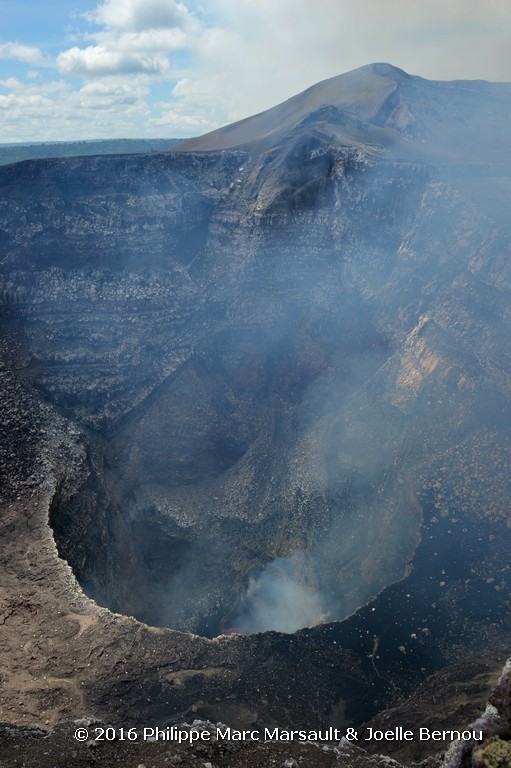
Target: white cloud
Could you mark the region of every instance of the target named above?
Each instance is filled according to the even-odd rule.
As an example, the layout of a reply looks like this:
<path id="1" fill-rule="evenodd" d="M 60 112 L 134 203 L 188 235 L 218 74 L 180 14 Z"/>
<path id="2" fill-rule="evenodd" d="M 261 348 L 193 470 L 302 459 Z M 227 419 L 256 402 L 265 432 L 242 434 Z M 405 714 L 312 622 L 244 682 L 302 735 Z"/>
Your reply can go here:
<path id="1" fill-rule="evenodd" d="M 23 87 L 23 83 L 19 79 L 14 77 L 11 77 L 6 79 L 0 80 L 0 88 L 11 90 L 16 90 Z"/>
<path id="2" fill-rule="evenodd" d="M 100 45 L 83 48 L 74 47 L 61 53 L 57 59 L 57 67 L 62 74 L 79 76 L 84 77 L 139 73 L 142 72 L 157 75 L 165 74 L 169 70 L 168 61 L 165 56 L 143 53 L 113 50 Z"/>
<path id="3" fill-rule="evenodd" d="M 172 102 L 159 102 L 153 105 L 162 111 L 160 117 L 151 117 L 148 122 L 150 126 L 166 128 L 169 133 L 178 136 L 196 136 L 218 127 L 222 124 L 223 110 L 224 106 L 217 97 L 219 89 L 208 86 L 207 81 L 184 81 L 179 82 L 172 92 L 172 96 L 176 97 Z"/>
<path id="4" fill-rule="evenodd" d="M 150 88 L 148 84 L 143 82 L 132 79 L 129 84 L 122 81 L 96 82 L 88 83 L 81 88 L 78 93 L 79 103 L 81 107 L 92 108 L 100 108 L 118 107 L 122 105 L 136 105 L 149 94 Z"/>
<path id="5" fill-rule="evenodd" d="M 11 77 L 0 81 L 0 88 L 16 93 L 27 95 L 45 95 L 60 94 L 65 91 L 71 92 L 70 86 L 65 80 L 53 81 L 40 85 L 22 82 L 17 78 Z"/>
<path id="6" fill-rule="evenodd" d="M 57 59 L 57 65 L 60 72 L 67 75 L 74 75 L 86 78 L 138 73 L 144 73 L 159 77 L 170 73 L 168 54 L 191 47 L 194 38 L 200 33 L 200 24 L 184 5 L 173 0 L 107 0 L 85 16 L 103 28 L 87 36 L 94 44 L 84 48 L 75 46 L 60 53 Z"/>
<path id="7" fill-rule="evenodd" d="M 44 58 L 40 49 L 33 46 L 29 46 L 17 43 L 7 42 L 9 43 L 0 44 L 0 59 L 11 59 L 33 64 L 39 64 L 43 62 Z"/>
<path id="8" fill-rule="evenodd" d="M 190 15 L 185 5 L 174 0 L 105 0 L 103 4 L 98 5 L 96 9 L 86 15 L 88 19 L 100 25 L 104 25 L 108 28 L 136 32 L 158 29 L 163 29 L 184 27 L 190 19 Z"/>
<path id="9" fill-rule="evenodd" d="M 34 121 L 40 123 L 57 112 L 61 112 L 59 105 L 64 104 L 71 94 L 71 87 L 65 81 L 55 81 L 39 86 L 32 83 L 26 84 L 14 78 L 10 78 L 0 81 L 0 87 L 11 91 L 5 95 L 0 95 L 0 110 L 3 110 L 2 119 L 2 134 L 5 140 L 24 140 L 24 130 L 32 130 Z"/>
<path id="10" fill-rule="evenodd" d="M 113 41 L 106 36 L 102 36 L 110 45 L 114 45 L 116 50 L 123 51 L 136 51 L 140 53 L 152 52 L 169 53 L 190 47 L 192 41 L 189 33 L 179 28 L 174 29 L 156 30 L 151 30 L 140 32 L 130 32 L 122 34 Z"/>
<path id="11" fill-rule="evenodd" d="M 152 125 L 168 126 L 180 135 L 190 135 L 188 129 L 193 129 L 195 135 L 201 132 L 205 132 L 221 126 L 226 121 L 225 116 L 229 110 L 232 98 L 236 98 L 236 93 L 232 92 L 228 76 L 224 73 L 204 78 L 182 79 L 177 82 L 171 93 L 174 101 L 168 102 L 161 102 L 155 105 L 164 111 L 162 116 L 151 120 Z"/>
<path id="12" fill-rule="evenodd" d="M 52 99 L 42 94 L 36 93 L 29 93 L 21 95 L 11 93 L 6 95 L 0 95 L 0 109 L 4 109 L 9 111 L 8 118 L 9 121 L 18 120 L 29 120 L 34 116 L 38 117 L 42 114 L 46 114 L 53 104 Z"/>
<path id="13" fill-rule="evenodd" d="M 10 93 L 0 95 L 0 114 L 2 126 L 2 137 L 4 141 L 44 140 L 64 139 L 73 140 L 116 136 L 139 136 L 144 134 L 143 125 L 149 108 L 144 99 L 150 90 L 145 75 L 131 78 L 129 86 L 121 79 L 87 83 L 80 90 L 73 90 L 69 83 L 61 80 L 43 84 L 38 87 L 35 83 L 24 83 L 14 78 L 9 78 L 0 82 L 0 88 L 10 89 Z"/>
<path id="14" fill-rule="evenodd" d="M 167 133 L 170 131 L 172 135 L 179 136 L 184 134 L 187 137 L 195 136 L 210 130 L 212 126 L 211 122 L 206 119 L 201 115 L 187 114 L 181 110 L 171 109 L 166 111 L 159 117 L 150 118 L 148 122 L 151 126 L 165 128 Z"/>

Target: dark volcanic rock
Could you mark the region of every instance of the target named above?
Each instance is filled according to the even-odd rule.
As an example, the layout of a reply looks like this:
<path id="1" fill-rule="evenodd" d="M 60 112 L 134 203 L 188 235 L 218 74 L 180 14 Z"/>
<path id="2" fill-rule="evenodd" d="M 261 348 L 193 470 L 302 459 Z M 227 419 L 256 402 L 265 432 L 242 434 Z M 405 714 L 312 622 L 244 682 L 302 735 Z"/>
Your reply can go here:
<path id="1" fill-rule="evenodd" d="M 93 712 L 109 720 L 174 722 L 191 714 L 236 725 L 358 725 L 417 686 L 426 676 L 484 649 L 499 655 L 509 636 L 510 451 L 510 226 L 507 215 L 510 186 L 510 86 L 481 83 L 431 83 L 382 64 L 319 85 L 269 112 L 162 155 L 29 161 L 0 169 L 1 295 L 4 392 L 1 456 L 5 480 L 2 528 L 10 571 L 0 595 L 9 657 L 3 716 L 23 723 Z M 278 632 L 204 639 L 234 630 Z M 65 560 L 88 596 L 118 616 L 84 598 Z"/>

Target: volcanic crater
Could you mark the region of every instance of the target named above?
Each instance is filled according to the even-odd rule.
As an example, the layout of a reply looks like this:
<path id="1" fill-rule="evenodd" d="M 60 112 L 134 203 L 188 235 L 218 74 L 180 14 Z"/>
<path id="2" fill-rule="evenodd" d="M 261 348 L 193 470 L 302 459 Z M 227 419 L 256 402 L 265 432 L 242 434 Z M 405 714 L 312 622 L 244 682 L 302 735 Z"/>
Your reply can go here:
<path id="1" fill-rule="evenodd" d="M 88 705 L 107 717 L 149 716 L 166 722 L 194 714 L 239 725 L 276 723 L 283 715 L 296 724 L 362 722 L 412 691 L 429 675 L 485 651 L 500 662 L 509 633 L 510 448 L 509 373 L 511 229 L 501 210 L 509 194 L 509 126 L 511 88 L 497 83 L 431 83 L 386 65 L 373 65 L 315 86 L 285 104 L 163 154 L 37 160 L 0 168 L 2 248 L 2 359 L 6 407 L 1 459 L 5 482 L 6 533 L 13 566 L 3 623 L 18 621 L 27 633 L 34 615 L 55 612 L 56 629 L 78 650 L 100 629 L 106 639 L 89 651 L 96 663 L 77 663 L 78 651 L 49 674 L 55 641 L 43 633 L 43 650 L 27 639 L 34 672 L 55 685 L 54 719 Z M 25 594 L 17 585 L 27 561 L 38 575 Z M 38 600 L 34 584 L 41 577 L 52 598 Z M 61 560 L 57 559 L 46 532 L 48 519 Z M 96 606 L 84 599 L 63 560 Z"/>

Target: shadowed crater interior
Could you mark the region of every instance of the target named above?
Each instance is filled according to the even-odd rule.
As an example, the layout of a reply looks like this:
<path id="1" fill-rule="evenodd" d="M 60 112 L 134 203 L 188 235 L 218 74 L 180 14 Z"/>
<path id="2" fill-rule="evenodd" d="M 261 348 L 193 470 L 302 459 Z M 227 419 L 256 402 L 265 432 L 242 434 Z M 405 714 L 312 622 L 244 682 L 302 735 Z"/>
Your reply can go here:
<path id="1" fill-rule="evenodd" d="M 49 515 L 61 556 L 68 560 L 86 591 L 103 605 L 151 623 L 213 636 L 220 632 L 277 629 L 289 631 L 347 615 L 369 594 L 372 586 L 357 587 L 357 567 L 340 581 L 340 571 L 345 566 L 346 530 L 354 528 L 362 500 L 371 502 L 366 484 L 353 469 L 340 474 L 334 448 L 342 425 L 331 422 L 352 390 L 366 382 L 390 355 L 387 343 L 368 320 L 353 333 L 350 302 L 343 302 L 332 316 L 289 317 L 275 329 L 264 325 L 238 328 L 226 327 L 205 337 L 204 345 L 112 427 L 93 431 L 88 450 L 88 479 L 75 495 L 55 498 Z M 358 559 L 357 548 L 365 548 L 365 536 L 352 534 L 349 559 Z M 67 396 L 65 409 L 72 410 L 72 402 Z"/>

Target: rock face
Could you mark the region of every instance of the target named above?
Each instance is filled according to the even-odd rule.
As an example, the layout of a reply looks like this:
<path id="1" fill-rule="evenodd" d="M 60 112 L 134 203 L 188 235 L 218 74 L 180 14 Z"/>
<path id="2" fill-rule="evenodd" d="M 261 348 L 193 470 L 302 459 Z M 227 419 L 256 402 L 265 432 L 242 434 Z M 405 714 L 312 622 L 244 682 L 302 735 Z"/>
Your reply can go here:
<path id="1" fill-rule="evenodd" d="M 18 616 L 58 606 L 62 638 L 68 631 L 74 649 L 62 678 L 85 686 L 66 699 L 61 681 L 54 711 L 77 715 L 89 707 L 102 716 L 181 718 L 194 706 L 204 717 L 254 723 L 360 723 L 438 668 L 491 648 L 499 665 L 509 632 L 510 452 L 509 428 L 510 312 L 510 86 L 477 82 L 433 83 L 385 65 L 374 65 L 322 83 L 277 108 L 161 155 L 29 161 L 0 169 L 1 304 L 5 411 L 2 457 L 6 536 L 13 574 L 3 596 L 6 627 Z M 92 624 L 112 643 L 115 670 L 122 655 L 129 696 L 111 670 L 98 688 L 97 671 L 73 667 Z M 91 606 L 55 554 L 46 514 L 59 550 L 87 595 L 106 608 L 155 626 L 215 637 L 222 632 L 307 629 L 212 640 L 151 628 Z M 57 579 L 44 600 L 35 600 L 31 581 L 24 603 L 13 602 L 26 551 L 31 553 L 29 578 Z M 136 635 L 152 648 L 152 659 L 131 645 Z M 39 649 L 32 665 L 36 679 L 45 678 Z M 143 679 L 152 679 L 149 704 L 142 702 Z M 71 623 L 70 593 L 80 606 Z M 275 658 L 286 659 L 276 673 Z"/>

